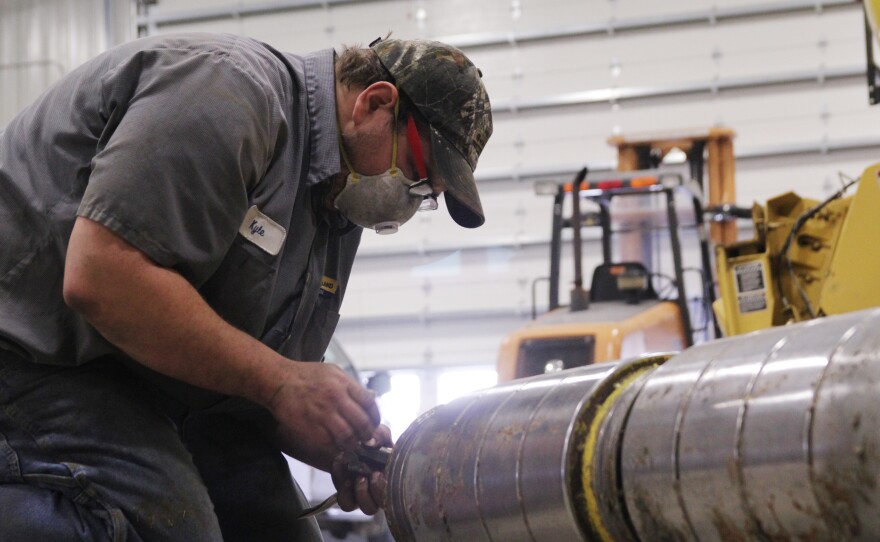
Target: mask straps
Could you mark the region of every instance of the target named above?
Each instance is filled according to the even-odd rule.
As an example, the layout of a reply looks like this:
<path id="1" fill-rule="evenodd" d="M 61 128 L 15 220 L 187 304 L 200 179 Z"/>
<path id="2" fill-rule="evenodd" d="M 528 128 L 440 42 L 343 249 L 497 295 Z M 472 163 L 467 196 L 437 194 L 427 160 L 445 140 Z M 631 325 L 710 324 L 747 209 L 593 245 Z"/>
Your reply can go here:
<path id="1" fill-rule="evenodd" d="M 398 169 L 396 165 L 398 150 L 397 128 L 398 120 L 400 97 L 394 104 L 394 115 L 392 133 L 392 157 L 390 171 L 392 175 L 396 174 Z M 360 180 L 360 175 L 354 170 L 342 139 L 342 130 L 337 122 L 337 128 L 338 142 L 344 162 L 354 180 Z M 421 170 L 418 172 L 421 174 Z"/>
<path id="2" fill-rule="evenodd" d="M 354 170 L 347 153 L 343 141 L 341 133 L 342 132 L 341 128 L 337 122 L 338 142 L 343 159 L 349 171 L 353 181 L 360 181 L 360 175 Z"/>

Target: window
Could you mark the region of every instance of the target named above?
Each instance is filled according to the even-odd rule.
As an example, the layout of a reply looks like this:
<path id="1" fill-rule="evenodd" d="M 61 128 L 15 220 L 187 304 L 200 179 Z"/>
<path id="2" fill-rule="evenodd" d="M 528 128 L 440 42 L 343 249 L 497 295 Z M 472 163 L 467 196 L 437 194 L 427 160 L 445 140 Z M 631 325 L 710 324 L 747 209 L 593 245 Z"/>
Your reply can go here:
<path id="1" fill-rule="evenodd" d="M 470 392 L 495 386 L 497 382 L 497 373 L 494 368 L 481 367 L 479 368 L 458 368 L 442 370 L 438 375 L 437 386 L 437 404 L 444 404 Z"/>
<path id="2" fill-rule="evenodd" d="M 391 375 L 391 384 L 390 391 L 378 398 L 377 402 L 382 413 L 383 421 L 391 430 L 393 439 L 396 441 L 407 427 L 411 424 L 420 413 L 421 393 L 421 380 L 418 374 L 413 372 L 393 371 Z"/>

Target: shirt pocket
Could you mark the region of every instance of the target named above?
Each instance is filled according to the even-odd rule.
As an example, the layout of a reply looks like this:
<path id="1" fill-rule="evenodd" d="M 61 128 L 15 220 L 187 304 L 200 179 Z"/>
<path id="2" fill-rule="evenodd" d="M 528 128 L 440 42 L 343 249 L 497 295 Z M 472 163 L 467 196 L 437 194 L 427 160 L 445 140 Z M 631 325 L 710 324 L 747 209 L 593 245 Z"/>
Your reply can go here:
<path id="1" fill-rule="evenodd" d="M 237 328 L 254 337 L 259 337 L 263 332 L 268 314 L 270 297 L 272 293 L 277 272 L 277 257 L 267 253 L 238 235 L 217 270 L 202 286 L 199 290 L 209 305 L 226 321 Z"/>

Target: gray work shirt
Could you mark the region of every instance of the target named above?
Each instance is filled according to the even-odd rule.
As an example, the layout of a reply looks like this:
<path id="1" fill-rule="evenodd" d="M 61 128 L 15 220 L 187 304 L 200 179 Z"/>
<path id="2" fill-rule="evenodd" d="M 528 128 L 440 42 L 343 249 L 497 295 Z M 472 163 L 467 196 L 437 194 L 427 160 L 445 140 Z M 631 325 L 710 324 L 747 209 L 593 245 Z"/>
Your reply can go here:
<path id="1" fill-rule="evenodd" d="M 256 40 L 226 35 L 192 34 L 136 40 L 108 51 L 70 73 L 14 118 L 0 135 L 0 338 L 34 362 L 61 365 L 81 364 L 105 355 L 122 355 L 79 315 L 68 309 L 62 299 L 63 272 L 68 239 L 77 214 L 106 226 L 160 265 L 180 272 L 224 319 L 293 359 L 320 360 L 335 328 L 340 305 L 361 233 L 337 214 L 323 210 L 319 201 L 330 177 L 340 171 L 335 104 L 334 53 L 331 49 L 302 57 L 281 53 Z"/>

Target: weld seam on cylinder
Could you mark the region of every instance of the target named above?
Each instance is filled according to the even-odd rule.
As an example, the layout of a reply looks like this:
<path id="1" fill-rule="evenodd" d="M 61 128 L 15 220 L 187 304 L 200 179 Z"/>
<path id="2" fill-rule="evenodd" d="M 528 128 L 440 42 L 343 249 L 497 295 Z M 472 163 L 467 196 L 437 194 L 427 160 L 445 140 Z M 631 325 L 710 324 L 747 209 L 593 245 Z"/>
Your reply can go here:
<path id="1" fill-rule="evenodd" d="M 594 490 L 592 482 L 593 457 L 598 443 L 597 435 L 599 427 L 606 417 L 610 407 L 622 392 L 639 377 L 641 373 L 633 373 L 615 384 L 615 389 L 597 408 L 587 436 L 583 457 L 582 482 L 585 494 L 587 513 L 587 520 L 602 542 L 614 542 L 604 523 L 599 510 L 598 498 Z"/>
<path id="2" fill-rule="evenodd" d="M 474 484 L 474 495 L 477 512 L 481 525 L 489 541 L 495 541 L 486 522 L 486 518 L 483 512 L 480 497 L 482 491 L 481 476 L 481 460 L 484 447 L 487 439 L 488 433 L 498 415 L 508 403 L 522 391 L 525 385 L 519 387 L 511 393 L 501 402 L 488 419 L 484 426 L 477 451 L 475 455 Z M 518 476 L 517 472 L 517 491 L 519 491 Z"/>
<path id="3" fill-rule="evenodd" d="M 674 489 L 677 503 L 681 512 L 688 529 L 694 540 L 699 540 L 700 538 L 697 533 L 687 508 L 681 485 L 681 443 L 682 433 L 689 406 L 696 390 L 715 360 L 711 362 L 704 364 L 699 374 L 688 389 L 679 404 L 674 423 L 673 434 L 674 441 L 673 450 L 674 457 L 673 461 L 674 483 Z"/>
<path id="4" fill-rule="evenodd" d="M 788 341 L 788 336 L 782 336 L 775 344 L 761 363 L 761 367 L 754 373 L 746 389 L 738 416 L 734 450 L 736 479 L 740 495 L 740 500 L 743 504 L 749 521 L 753 527 L 756 535 L 762 538 L 769 538 L 758 516 L 755 512 L 753 504 L 750 500 L 745 475 L 743 463 L 743 445 L 745 425 L 750 401 L 757 383 L 769 362 L 774 359 L 779 351 Z"/>
<path id="5" fill-rule="evenodd" d="M 719 370 L 724 370 L 726 362 L 732 357 L 740 357 L 736 355 L 737 345 L 736 341 L 727 341 L 718 348 L 710 351 L 710 355 L 706 357 L 706 370 L 703 374 L 710 378 L 717 378 L 717 374 Z M 703 392 L 705 388 L 700 386 L 712 386 L 711 381 L 707 384 L 705 379 L 701 377 L 694 385 L 695 393 Z M 690 516 L 683 510 L 684 518 L 689 521 Z M 737 486 L 736 496 L 739 497 L 741 492 Z M 751 376 L 749 380 L 746 384 L 746 388 L 749 388 L 751 381 Z M 734 461 L 738 461 L 735 451 L 733 452 Z M 738 416 L 735 422 L 734 431 L 738 424 Z M 733 485 L 738 484 L 738 480 L 732 480 Z M 741 500 L 739 505 L 744 506 Z M 759 362 L 763 364 L 763 360 Z"/>
<path id="6" fill-rule="evenodd" d="M 463 408 L 452 424 L 449 431 L 446 432 L 446 437 L 444 449 L 445 453 L 443 464 L 448 465 L 450 457 L 449 443 L 454 440 L 461 437 L 455 433 L 455 429 L 459 428 L 462 423 L 466 423 L 469 414 L 471 410 L 479 407 L 480 399 L 486 395 L 484 391 L 473 399 L 468 405 Z M 474 490 L 474 497 L 477 498 L 478 492 L 475 483 Z M 477 513 L 479 517 L 479 507 Z M 482 526 L 482 517 L 480 521 Z"/>
<path id="7" fill-rule="evenodd" d="M 552 394 L 555 386 L 547 389 L 530 414 L 528 423 L 524 425 L 524 434 L 517 447 L 515 475 L 516 485 L 517 499 L 521 512 L 521 516 L 529 535 L 529 540 L 535 540 L 537 539 L 530 525 L 524 500 L 524 494 L 522 488 L 522 476 L 523 455 L 526 441 L 532 429 L 535 418 L 544 404 Z"/>
<path id="8" fill-rule="evenodd" d="M 659 355 L 636 359 L 625 365 L 613 373 L 593 391 L 589 404 L 582 415 L 583 418 L 589 418 L 589 428 L 584 439 L 584 449 L 581 455 L 581 486 L 584 493 L 586 516 L 581 523 L 602 542 L 615 542 L 603 520 L 593 475 L 594 466 L 593 459 L 600 444 L 598 436 L 599 431 L 616 401 L 640 376 L 654 369 L 669 359 L 673 354 Z"/>
<path id="9" fill-rule="evenodd" d="M 864 321 L 852 326 L 844 333 L 834 349 L 831 353 L 819 379 L 816 384 L 808 413 L 809 421 L 807 428 L 807 459 L 810 487 L 818 503 L 823 520 L 830 528 L 833 524 L 833 513 L 829 511 L 824 500 L 820 498 L 818 489 L 819 483 L 816 479 L 814 460 L 814 428 L 816 416 L 816 407 L 822 387 L 826 380 L 827 375 L 840 352 L 858 331 Z"/>

